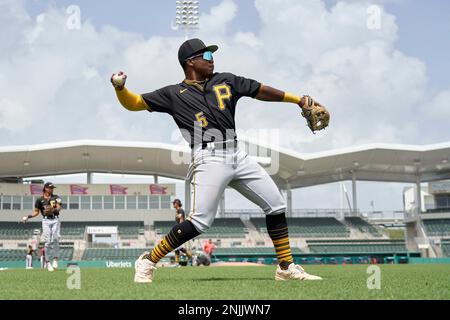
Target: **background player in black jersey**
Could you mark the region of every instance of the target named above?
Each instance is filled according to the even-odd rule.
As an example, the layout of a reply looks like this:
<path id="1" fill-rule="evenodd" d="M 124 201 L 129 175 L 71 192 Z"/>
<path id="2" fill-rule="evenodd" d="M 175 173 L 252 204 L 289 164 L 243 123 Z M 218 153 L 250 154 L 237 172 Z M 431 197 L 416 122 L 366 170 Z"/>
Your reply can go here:
<path id="1" fill-rule="evenodd" d="M 175 220 L 177 224 L 182 224 L 185 220 L 185 212 L 182 206 L 181 200 L 177 199 L 176 199 L 172 202 L 173 206 L 176 211 L 175 216 Z M 184 253 L 189 260 L 192 256 L 191 252 L 186 248 L 182 246 L 181 246 L 174 250 L 175 254 L 175 261 L 176 263 L 180 263 L 180 252 Z"/>
<path id="2" fill-rule="evenodd" d="M 33 267 L 33 256 L 35 253 L 35 251 L 31 245 L 28 245 L 27 249 L 26 260 L 26 269 L 32 269 Z"/>
<path id="3" fill-rule="evenodd" d="M 192 148 L 192 159 L 187 178 L 191 183 L 192 189 L 190 214 L 183 223 L 176 225 L 151 252 L 144 252 L 135 262 L 135 282 L 144 283 L 152 282 L 156 264 L 166 255 L 188 241 L 203 233 L 212 225 L 221 196 L 227 186 L 232 187 L 261 208 L 266 215 L 266 224 L 268 233 L 274 245 L 279 264 L 275 273 L 275 280 L 320 280 L 320 277 L 306 273 L 302 267 L 294 263 L 289 242 L 287 221 L 285 216 L 286 204 L 277 186 L 264 169 L 244 151 L 238 147 L 235 129 L 235 111 L 238 100 L 244 96 L 264 101 L 292 102 L 304 109 L 310 98 L 306 96 L 301 97 L 264 85 L 257 81 L 228 73 L 214 73 L 214 64 L 213 53 L 219 49 L 216 45 L 207 46 L 199 39 L 189 39 L 181 45 L 178 52 L 178 60 L 183 69 L 185 78 L 181 83 L 164 87 L 155 91 L 140 95 L 131 92 L 125 86 L 126 76 L 122 72 L 111 77 L 111 81 L 116 90 L 117 98 L 127 110 L 136 111 L 163 112 L 171 116 Z"/>
<path id="4" fill-rule="evenodd" d="M 45 243 L 45 259 L 47 269 L 51 272 L 58 267 L 59 246 L 60 230 L 61 223 L 60 225 L 59 215 L 62 208 L 62 202 L 60 197 L 53 193 L 55 187 L 52 182 L 47 182 L 43 188 L 43 195 L 36 200 L 34 210 L 32 214 L 23 217 L 22 220 L 25 223 L 31 218 L 37 217 L 41 213 L 43 218 L 42 223 L 43 234 Z M 50 262 L 51 253 L 53 256 L 53 263 Z"/>

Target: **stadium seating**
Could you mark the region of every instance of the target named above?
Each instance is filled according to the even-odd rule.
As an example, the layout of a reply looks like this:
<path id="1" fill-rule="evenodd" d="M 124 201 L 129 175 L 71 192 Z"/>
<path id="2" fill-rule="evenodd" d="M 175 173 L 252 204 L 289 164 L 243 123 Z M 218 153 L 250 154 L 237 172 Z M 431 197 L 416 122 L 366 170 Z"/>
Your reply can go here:
<path id="1" fill-rule="evenodd" d="M 423 220 L 428 236 L 440 236 L 438 237 L 450 236 L 450 219 L 433 219 L 431 220 Z"/>
<path id="2" fill-rule="evenodd" d="M 450 239 L 443 239 L 441 243 L 441 247 L 443 255 L 446 257 L 450 257 Z"/>
<path id="3" fill-rule="evenodd" d="M 359 217 L 348 217 L 344 220 L 348 223 L 353 227 L 364 233 L 369 233 L 372 235 L 376 237 L 381 237 L 382 235 L 377 228 L 376 228 L 372 225 L 361 218 Z"/>
<path id="4" fill-rule="evenodd" d="M 427 208 L 426 213 L 448 213 L 450 212 L 450 208 L 435 208 L 433 209 L 428 209 Z"/>
<path id="5" fill-rule="evenodd" d="M 289 229 L 289 234 L 293 236 L 297 236 L 313 238 L 326 238 L 349 237 L 350 232 L 346 226 L 334 218 L 287 218 Z M 259 230 L 263 232 L 267 232 L 265 218 L 251 218 L 250 220 L 255 226 Z"/>
<path id="6" fill-rule="evenodd" d="M 399 241 L 395 240 L 362 240 L 322 241 L 314 241 L 308 240 L 307 244 L 311 252 L 318 253 L 370 253 L 374 254 L 379 253 L 407 253 L 407 249 L 404 241 L 402 240 Z"/>
<path id="7" fill-rule="evenodd" d="M 74 222 L 65 222 L 65 223 L 61 225 L 61 229 L 60 234 L 61 234 L 61 238 L 66 239 L 82 239 L 84 236 L 85 229 L 86 225 L 84 223 Z"/>
<path id="8" fill-rule="evenodd" d="M 174 226 L 176 222 L 174 221 L 155 221 L 154 224 L 154 228 L 157 233 L 163 235 L 167 234 L 173 227 Z"/>
<path id="9" fill-rule="evenodd" d="M 238 218 L 216 218 L 209 230 L 200 236 L 203 237 L 209 237 L 214 238 L 218 237 L 225 238 L 245 238 L 245 226 L 242 221 Z M 175 221 L 155 221 L 154 228 L 158 234 L 165 234 L 169 232 L 175 224 Z"/>
<path id="10" fill-rule="evenodd" d="M 134 260 L 141 255 L 145 251 L 149 248 L 130 248 L 122 249 L 104 248 L 99 249 L 86 249 L 83 254 L 82 260 L 92 261 L 105 260 Z"/>
<path id="11" fill-rule="evenodd" d="M 214 255 L 218 255 L 216 256 L 223 255 L 271 255 L 275 256 L 275 251 L 274 247 L 245 247 L 243 248 L 218 248 L 214 251 Z M 292 247 L 291 250 L 292 253 L 295 254 L 301 253 L 300 249 Z"/>
<path id="12" fill-rule="evenodd" d="M 41 223 L 37 222 L 30 222 L 23 224 L 16 222 L 0 222 L 0 239 L 9 240 L 13 239 L 18 240 L 28 239 L 32 237 L 35 229 L 41 229 Z"/>
<path id="13" fill-rule="evenodd" d="M 203 234 L 203 236 L 208 237 L 237 238 L 245 238 L 245 226 L 242 221 L 238 218 L 219 218 L 215 219 L 210 229 L 208 229 L 206 233 Z"/>
<path id="14" fill-rule="evenodd" d="M 26 254 L 26 250 L 24 249 L 0 249 L 0 261 L 16 261 L 25 260 Z M 64 248 L 60 248 L 60 251 L 59 260 L 64 261 L 72 260 L 73 254 L 73 248 L 62 247 Z M 38 258 L 40 256 L 37 254 L 35 254 L 34 258 Z"/>
<path id="15" fill-rule="evenodd" d="M 62 239 L 83 239 L 85 230 L 87 226 L 118 226 L 119 236 L 126 239 L 137 239 L 139 234 L 143 233 L 144 228 L 144 224 L 142 221 L 134 222 L 116 222 L 112 221 L 106 222 L 64 222 L 63 220 L 61 227 L 61 235 Z M 0 239 L 29 239 L 33 234 L 34 230 L 38 229 L 39 230 L 43 228 L 40 222 L 28 222 L 25 224 L 20 224 L 16 222 L 0 222 Z"/>

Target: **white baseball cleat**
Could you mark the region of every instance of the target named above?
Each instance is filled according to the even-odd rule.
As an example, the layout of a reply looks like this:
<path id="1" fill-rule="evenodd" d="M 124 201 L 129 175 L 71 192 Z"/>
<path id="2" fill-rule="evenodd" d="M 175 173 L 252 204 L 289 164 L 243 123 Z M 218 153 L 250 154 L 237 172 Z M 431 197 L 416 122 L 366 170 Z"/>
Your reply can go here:
<path id="1" fill-rule="evenodd" d="M 54 270 L 54 269 L 51 263 L 49 262 L 47 262 L 47 269 L 49 272 L 53 272 Z"/>
<path id="2" fill-rule="evenodd" d="M 150 254 L 150 252 L 144 252 L 135 262 L 135 273 L 134 282 L 139 283 L 151 283 L 153 279 L 153 271 L 157 269 L 154 263 L 149 260 L 150 259 L 142 258 L 146 255 Z"/>
<path id="3" fill-rule="evenodd" d="M 54 269 L 57 269 L 58 267 L 58 260 L 54 259 L 53 262 L 52 266 L 53 266 Z"/>
<path id="4" fill-rule="evenodd" d="M 313 275 L 306 273 L 304 269 L 299 265 L 295 265 L 294 263 L 291 263 L 288 268 L 287 270 L 282 270 L 279 265 L 278 265 L 275 276 L 275 280 L 281 281 L 292 280 L 322 280 L 322 278 L 318 276 Z"/>

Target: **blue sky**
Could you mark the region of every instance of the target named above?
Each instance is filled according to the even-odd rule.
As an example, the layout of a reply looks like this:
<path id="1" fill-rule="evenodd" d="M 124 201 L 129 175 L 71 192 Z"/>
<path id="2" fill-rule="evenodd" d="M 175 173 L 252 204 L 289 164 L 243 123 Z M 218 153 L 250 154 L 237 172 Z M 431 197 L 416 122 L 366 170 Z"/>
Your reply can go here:
<path id="1" fill-rule="evenodd" d="M 450 8 L 450 1 L 442 0 L 410 0 L 397 3 L 387 3 L 385 8 L 396 16 L 399 27 L 399 35 L 398 46 L 401 50 L 426 62 L 431 86 L 433 90 L 444 89 L 450 87 L 450 64 L 448 60 L 448 54 L 450 51 L 450 24 L 449 20 Z"/>

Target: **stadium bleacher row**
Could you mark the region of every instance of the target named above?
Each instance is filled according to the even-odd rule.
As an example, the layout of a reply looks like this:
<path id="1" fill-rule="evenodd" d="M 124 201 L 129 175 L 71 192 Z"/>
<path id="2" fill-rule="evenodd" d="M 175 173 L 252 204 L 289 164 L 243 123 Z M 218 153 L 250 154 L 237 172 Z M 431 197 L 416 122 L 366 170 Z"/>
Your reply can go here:
<path id="1" fill-rule="evenodd" d="M 26 255 L 26 251 L 23 249 L 0 249 L 0 261 L 17 261 L 24 260 Z M 60 247 L 60 252 L 59 259 L 62 261 L 69 261 L 73 259 L 73 255 L 74 249 L 70 247 L 62 247 L 61 249 Z M 37 253 L 34 257 L 38 257 Z"/>
<path id="2" fill-rule="evenodd" d="M 287 218 L 288 222 L 290 235 L 308 238 L 347 238 L 350 234 L 349 228 L 341 222 L 334 218 Z M 117 226 L 119 231 L 119 236 L 126 239 L 136 239 L 139 234 L 143 234 L 145 224 L 141 221 L 133 222 L 126 222 L 108 221 L 102 222 L 96 221 L 94 222 L 63 222 L 61 230 L 61 237 L 68 239 L 83 239 L 86 226 Z M 217 218 L 210 229 L 202 236 L 207 237 L 238 238 L 244 238 L 248 231 L 241 219 L 237 218 Z M 25 224 L 21 224 L 14 222 L 0 222 L 0 239 L 26 239 L 31 237 L 35 230 L 41 230 L 41 222 L 29 222 Z M 441 236 L 450 234 L 450 220 L 440 219 L 442 220 L 426 220 L 425 224 L 430 235 L 437 235 Z M 369 233 L 375 237 L 382 236 L 377 228 L 360 218 L 352 218 L 345 219 L 348 224 L 364 233 Z M 154 226 L 155 231 L 159 234 L 164 234 L 168 233 L 175 223 L 174 221 L 155 221 Z M 265 222 L 265 218 L 251 218 L 250 221 L 260 232 L 267 232 Z"/>
<path id="3" fill-rule="evenodd" d="M 364 220 L 359 217 L 346 217 L 345 220 L 348 223 L 353 227 L 364 233 L 369 233 L 374 236 L 379 237 L 383 235 L 371 224 Z"/>
<path id="4" fill-rule="evenodd" d="M 287 218 L 289 226 L 289 232 L 291 236 L 295 236 L 309 238 L 348 238 L 350 234 L 349 228 L 335 218 Z M 111 221 L 101 222 L 97 221 L 95 222 L 63 222 L 61 230 L 61 235 L 63 239 L 75 240 L 76 239 L 83 239 L 85 230 L 87 226 L 117 226 L 120 238 L 129 239 L 135 239 L 144 232 L 144 224 L 142 221 L 134 222 L 123 222 Z M 244 238 L 248 230 L 240 218 L 217 218 L 211 227 L 206 233 L 202 234 L 203 237 L 240 238 Z M 0 239 L 27 239 L 31 237 L 35 230 L 40 230 L 41 226 L 40 222 L 30 222 L 26 224 L 20 224 L 13 222 L 0 222 Z M 347 218 L 349 223 L 362 232 L 370 233 L 374 236 L 381 236 L 377 229 L 365 221 L 359 218 Z M 154 229 L 158 235 L 162 235 L 168 233 L 174 225 L 175 221 L 154 221 Z M 250 221 L 258 230 L 264 233 L 267 232 L 265 222 L 265 218 L 251 218 Z"/>
<path id="5" fill-rule="evenodd" d="M 334 218 L 287 218 L 289 229 L 289 234 L 293 236 L 297 236 L 309 238 L 314 237 L 338 238 L 339 237 L 349 237 L 351 231 L 346 226 Z M 259 230 L 263 232 L 267 232 L 265 218 L 251 218 L 250 220 L 255 226 Z"/>
<path id="6" fill-rule="evenodd" d="M 450 219 L 433 219 L 431 220 L 423 220 L 428 236 L 436 236 L 441 237 L 450 236 Z"/>
<path id="7" fill-rule="evenodd" d="M 0 222 L 0 239 L 9 240 L 14 239 L 21 240 L 28 239 L 33 236 L 34 230 L 41 229 L 41 223 L 37 222 L 31 222 L 24 224 L 20 224 L 17 222 Z"/>
<path id="8" fill-rule="evenodd" d="M 108 260 L 133 260 L 140 255 L 149 248 L 125 248 L 121 249 L 103 248 L 100 249 L 86 249 L 84 252 L 81 260 L 89 261 Z"/>
<path id="9" fill-rule="evenodd" d="M 318 253 L 408 253 L 404 240 L 386 240 L 382 241 L 366 240 L 329 241 L 319 241 L 307 240 L 307 244 L 311 252 Z"/>
<path id="10" fill-rule="evenodd" d="M 450 239 L 443 239 L 441 243 L 441 247 L 443 255 L 446 257 L 450 257 Z"/>
<path id="11" fill-rule="evenodd" d="M 244 247 L 242 248 L 217 248 L 214 253 L 214 254 L 218 256 L 223 255 L 247 255 L 251 254 L 258 255 L 271 255 L 275 256 L 275 251 L 273 247 Z M 291 250 L 292 253 L 295 254 L 301 253 L 301 249 L 293 247 Z"/>
<path id="12" fill-rule="evenodd" d="M 334 218 L 287 218 L 289 227 L 289 234 L 293 236 L 309 238 L 348 238 L 350 234 L 349 228 L 341 222 Z M 78 239 L 83 239 L 85 230 L 87 226 L 117 226 L 120 238 L 129 239 L 135 239 L 144 232 L 144 224 L 142 221 L 134 222 L 124 222 L 110 221 L 102 222 L 96 221 L 94 222 L 63 222 L 61 230 L 61 234 L 62 238 L 71 240 Z M 248 230 L 240 218 L 216 218 L 211 227 L 206 233 L 202 234 L 203 237 L 240 238 L 244 238 Z M 31 237 L 35 230 L 40 230 L 41 226 L 40 222 L 30 222 L 26 224 L 19 224 L 15 222 L 0 222 L 0 239 L 27 239 Z M 377 228 L 360 218 L 346 218 L 346 222 L 364 233 L 368 233 L 375 237 L 382 236 Z M 431 220 L 426 225 L 431 233 L 440 235 L 445 234 L 450 234 L 450 220 Z M 174 225 L 175 221 L 154 221 L 154 230 L 160 235 L 168 233 Z M 266 233 L 265 218 L 251 218 L 250 221 L 256 228 L 260 232 Z"/>
<path id="13" fill-rule="evenodd" d="M 121 222 L 113 221 L 101 222 L 95 221 L 97 222 L 62 222 L 61 237 L 64 239 L 69 239 L 73 240 L 78 239 L 83 239 L 85 230 L 87 226 L 118 226 L 119 237 L 126 239 L 135 239 L 144 232 L 144 224 L 142 221 L 134 222 Z M 11 239 L 21 240 L 28 239 L 33 236 L 34 230 L 41 230 L 41 222 L 28 222 L 25 224 L 20 224 L 16 222 L 0 222 L 0 239 L 10 240 Z"/>
<path id="14" fill-rule="evenodd" d="M 218 218 L 214 220 L 214 221 L 210 229 L 205 233 L 200 236 L 205 237 L 210 237 L 233 238 L 244 238 L 246 233 L 246 229 L 244 224 L 241 219 L 237 218 Z M 167 234 L 172 228 L 176 223 L 173 221 L 155 221 L 154 226 L 155 231 L 160 235 Z"/>

